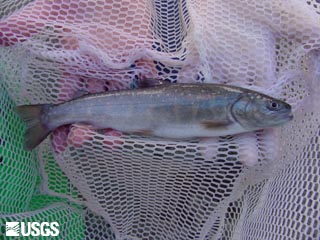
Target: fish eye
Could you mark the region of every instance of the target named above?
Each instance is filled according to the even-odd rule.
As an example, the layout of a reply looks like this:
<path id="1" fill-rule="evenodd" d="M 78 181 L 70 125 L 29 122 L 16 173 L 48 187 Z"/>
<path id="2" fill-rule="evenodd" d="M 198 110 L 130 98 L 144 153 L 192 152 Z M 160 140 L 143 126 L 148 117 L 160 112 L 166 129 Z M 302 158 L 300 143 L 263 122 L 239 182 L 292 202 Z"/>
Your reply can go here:
<path id="1" fill-rule="evenodd" d="M 280 104 L 274 101 L 269 101 L 271 102 L 268 102 L 267 108 L 270 110 L 276 111 L 280 109 Z"/>
<path id="2" fill-rule="evenodd" d="M 277 108 L 278 106 L 278 104 L 274 102 L 272 102 L 271 105 L 273 108 Z"/>

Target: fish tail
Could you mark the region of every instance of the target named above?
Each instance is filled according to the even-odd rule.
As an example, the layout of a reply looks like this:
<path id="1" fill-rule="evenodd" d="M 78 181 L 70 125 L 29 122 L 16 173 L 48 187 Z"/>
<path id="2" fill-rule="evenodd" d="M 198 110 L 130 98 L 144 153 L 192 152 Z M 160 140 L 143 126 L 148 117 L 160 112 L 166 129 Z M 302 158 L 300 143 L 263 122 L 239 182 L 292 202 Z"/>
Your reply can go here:
<path id="1" fill-rule="evenodd" d="M 24 148 L 27 150 L 32 150 L 38 145 L 50 134 L 51 130 L 47 126 L 45 120 L 48 112 L 51 105 L 47 104 L 41 104 L 39 105 L 25 105 L 16 107 L 16 112 L 23 120 L 26 124 L 26 128 L 24 142 Z"/>

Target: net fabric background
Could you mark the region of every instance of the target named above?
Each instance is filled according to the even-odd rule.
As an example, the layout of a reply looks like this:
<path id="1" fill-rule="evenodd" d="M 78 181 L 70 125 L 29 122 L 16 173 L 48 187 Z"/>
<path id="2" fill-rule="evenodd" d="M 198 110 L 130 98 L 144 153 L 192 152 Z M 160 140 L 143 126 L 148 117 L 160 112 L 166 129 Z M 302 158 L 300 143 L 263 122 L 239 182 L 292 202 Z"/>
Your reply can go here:
<path id="1" fill-rule="evenodd" d="M 8 102 L 7 92 L 16 104 L 57 103 L 72 99 L 78 91 L 98 92 L 131 88 L 136 79 L 153 77 L 178 82 L 208 82 L 232 84 L 257 90 L 288 101 L 293 106 L 295 119 L 283 128 L 193 142 L 181 141 L 177 142 L 127 135 L 111 130 L 92 131 L 85 126 L 76 125 L 59 128 L 52 134 L 51 141 L 39 147 L 38 158 L 39 164 L 31 167 L 29 195 L 49 194 L 64 199 L 57 202 L 82 218 L 76 224 L 70 219 L 65 223 L 78 228 L 78 238 L 100 239 L 319 239 L 319 111 L 317 107 L 319 89 L 320 5 L 318 1 L 221 1 L 217 0 L 197 1 L 72 1 L 49 0 L 45 1 L 11 1 L 1 5 L 0 38 L 0 62 L 2 83 L 6 91 L 0 94 Z M 2 146 L 3 151 L 19 155 L 11 160 L 18 180 L 19 156 L 30 165 L 29 157 L 20 151 L 22 127 L 11 136 L 20 136 L 18 149 Z M 28 200 L 25 208 L 5 212 L 17 216 L 33 216 L 34 209 Z M 12 108 L 5 104 L 2 111 L 12 115 Z M 36 185 L 37 167 L 41 173 L 40 183 Z M 85 208 L 80 211 L 65 199 Z M 43 216 L 51 215 L 39 204 Z M 60 212 L 52 202 L 51 208 Z M 6 189 L 8 195 L 15 191 Z"/>

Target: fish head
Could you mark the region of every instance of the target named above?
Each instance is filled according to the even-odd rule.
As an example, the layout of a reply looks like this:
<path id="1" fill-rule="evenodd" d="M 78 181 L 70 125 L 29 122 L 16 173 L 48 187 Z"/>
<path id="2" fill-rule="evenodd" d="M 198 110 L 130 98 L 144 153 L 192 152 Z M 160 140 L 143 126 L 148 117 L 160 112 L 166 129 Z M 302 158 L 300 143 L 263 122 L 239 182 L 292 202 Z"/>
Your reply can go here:
<path id="1" fill-rule="evenodd" d="M 281 100 L 262 94 L 255 92 L 252 93 L 242 94 L 238 100 L 233 104 L 231 111 L 232 115 L 237 122 L 243 127 L 247 130 L 256 130 L 269 127 L 278 126 L 283 124 L 293 119 L 291 107 L 289 104 Z"/>

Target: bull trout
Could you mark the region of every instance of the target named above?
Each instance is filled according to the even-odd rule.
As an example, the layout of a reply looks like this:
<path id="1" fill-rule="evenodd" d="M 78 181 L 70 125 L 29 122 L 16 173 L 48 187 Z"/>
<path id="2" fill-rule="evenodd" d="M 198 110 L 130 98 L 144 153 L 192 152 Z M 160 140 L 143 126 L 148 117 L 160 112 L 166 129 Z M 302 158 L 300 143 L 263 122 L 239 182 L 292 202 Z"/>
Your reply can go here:
<path id="1" fill-rule="evenodd" d="M 293 118 L 290 105 L 285 102 L 252 90 L 228 85 L 200 83 L 202 84 L 167 84 L 148 88 L 118 91 L 112 91 L 103 93 L 86 95 L 76 99 L 56 105 L 49 104 L 17 106 L 16 111 L 26 123 L 27 127 L 25 135 L 25 149 L 30 150 L 34 148 L 39 144 L 56 128 L 63 125 L 75 123 L 90 124 L 96 129 L 109 128 L 124 132 L 174 139 L 187 139 L 192 138 L 221 136 L 241 133 L 280 125 L 285 123 Z"/>

